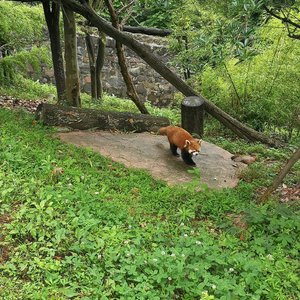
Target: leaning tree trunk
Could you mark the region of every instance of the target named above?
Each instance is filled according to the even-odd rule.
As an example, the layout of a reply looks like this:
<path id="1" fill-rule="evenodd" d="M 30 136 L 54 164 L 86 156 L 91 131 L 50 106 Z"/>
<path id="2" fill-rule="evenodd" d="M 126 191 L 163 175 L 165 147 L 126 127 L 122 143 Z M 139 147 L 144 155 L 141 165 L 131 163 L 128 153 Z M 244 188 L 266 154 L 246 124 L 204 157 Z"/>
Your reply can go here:
<path id="1" fill-rule="evenodd" d="M 260 199 L 262 202 L 266 200 L 270 196 L 273 191 L 275 191 L 283 180 L 290 170 L 294 165 L 300 158 L 300 146 L 292 155 L 275 179 L 272 184 L 264 193 L 260 198 Z"/>
<path id="2" fill-rule="evenodd" d="M 137 106 L 141 113 L 146 114 L 150 114 L 145 106 L 140 100 L 137 94 L 132 81 L 130 75 L 128 71 L 126 60 L 122 43 L 117 40 L 116 41 L 116 47 L 118 59 L 119 64 L 121 72 L 122 75 L 127 88 L 127 93 L 130 98 L 135 104 Z M 110 0 L 105 0 L 106 5 L 108 8 L 111 18 L 113 26 L 119 31 L 120 31 L 120 27 L 117 15 Z"/>
<path id="3" fill-rule="evenodd" d="M 78 69 L 77 58 L 77 43 L 76 28 L 75 15 L 72 9 L 65 6 L 63 6 L 64 35 L 65 49 L 66 78 L 66 88 L 67 104 L 70 106 L 81 107 L 80 92 L 79 73 Z"/>
<path id="4" fill-rule="evenodd" d="M 205 101 L 205 110 L 240 137 L 252 141 L 259 141 L 266 144 L 274 146 L 278 146 L 279 142 L 275 139 L 270 138 L 265 135 L 254 130 L 248 127 L 232 117 L 228 114 L 209 101 L 205 99 L 200 95 L 199 95 L 178 76 L 174 73 L 155 55 L 144 46 L 126 33 L 118 31 L 109 23 L 101 17 L 97 15 L 93 9 L 89 6 L 87 2 L 81 1 L 81 3 L 75 0 L 61 0 L 64 5 L 85 17 L 86 19 L 90 21 L 93 26 L 97 27 L 105 33 L 134 51 L 146 62 L 164 78 L 186 96 L 198 96 Z"/>
<path id="5" fill-rule="evenodd" d="M 42 1 L 44 13 L 46 21 L 49 34 L 53 66 L 56 86 L 58 103 L 63 104 L 65 100 L 65 88 L 66 90 L 64 67 L 63 62 L 63 58 L 61 44 L 59 28 L 60 4 L 58 3 L 52 2 L 52 9 L 50 9 L 50 0 Z"/>

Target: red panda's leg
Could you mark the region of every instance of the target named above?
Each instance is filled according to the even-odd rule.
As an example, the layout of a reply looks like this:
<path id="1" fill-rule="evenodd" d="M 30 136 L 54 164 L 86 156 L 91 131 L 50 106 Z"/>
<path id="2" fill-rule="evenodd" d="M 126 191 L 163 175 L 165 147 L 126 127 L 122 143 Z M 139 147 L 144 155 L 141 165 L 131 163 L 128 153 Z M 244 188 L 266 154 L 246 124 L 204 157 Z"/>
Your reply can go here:
<path id="1" fill-rule="evenodd" d="M 182 150 L 181 155 L 184 162 L 188 165 L 192 166 L 196 166 L 195 162 L 192 159 L 190 154 L 186 151 Z"/>
<path id="2" fill-rule="evenodd" d="M 170 144 L 170 149 L 173 155 L 175 156 L 179 156 L 179 154 L 177 152 L 177 146 L 171 143 Z"/>

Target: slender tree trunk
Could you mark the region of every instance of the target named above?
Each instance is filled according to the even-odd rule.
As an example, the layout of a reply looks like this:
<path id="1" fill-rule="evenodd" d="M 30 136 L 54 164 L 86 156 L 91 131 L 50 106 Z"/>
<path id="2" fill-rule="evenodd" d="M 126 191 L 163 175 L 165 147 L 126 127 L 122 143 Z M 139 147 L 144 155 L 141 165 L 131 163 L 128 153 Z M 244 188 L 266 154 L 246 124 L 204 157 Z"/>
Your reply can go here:
<path id="1" fill-rule="evenodd" d="M 127 34 L 119 31 L 116 29 L 109 23 L 94 12 L 86 2 L 81 1 L 81 3 L 75 0 L 61 0 L 63 4 L 83 16 L 90 21 L 92 25 L 98 28 L 108 35 L 114 38 L 134 51 L 146 62 L 164 78 L 186 96 L 198 96 L 205 101 L 205 110 L 228 128 L 230 129 L 240 137 L 250 141 L 258 141 L 273 146 L 279 146 L 280 144 L 278 140 L 269 137 L 250 128 L 238 121 L 209 101 L 197 93 L 179 77 L 168 68 L 157 56 L 152 53 L 143 45 Z"/>
<path id="2" fill-rule="evenodd" d="M 97 91 L 96 72 L 96 63 L 94 50 L 92 41 L 91 37 L 89 33 L 86 33 L 85 38 L 87 49 L 88 54 L 89 58 L 90 73 L 91 79 L 91 93 L 92 99 L 94 102 L 98 98 Z"/>
<path id="3" fill-rule="evenodd" d="M 89 33 L 87 31 L 85 37 L 89 59 L 90 70 L 91 82 L 91 92 L 92 100 L 94 101 L 101 100 L 103 96 L 103 89 L 102 85 L 101 72 L 104 64 L 105 46 L 105 35 L 101 32 L 99 30 L 98 44 L 97 57 L 95 57 L 94 45 L 93 44 L 92 39 Z"/>
<path id="4" fill-rule="evenodd" d="M 262 202 L 266 200 L 270 196 L 272 192 L 276 190 L 282 181 L 288 173 L 293 166 L 300 158 L 300 146 L 292 155 L 285 165 L 281 170 L 277 177 L 275 179 L 272 184 L 265 192 L 261 197 L 260 199 Z"/>
<path id="5" fill-rule="evenodd" d="M 67 104 L 70 106 L 81 107 L 80 93 L 79 72 L 77 61 L 77 43 L 76 28 L 75 15 L 72 9 L 70 9 L 64 5 L 63 8 L 64 32 L 65 52 L 66 76 L 66 88 Z"/>
<path id="6" fill-rule="evenodd" d="M 66 88 L 65 77 L 63 59 L 61 44 L 60 34 L 59 27 L 60 7 L 59 3 L 52 2 L 52 7 L 50 8 L 50 0 L 43 0 L 42 3 L 49 34 L 52 58 L 56 85 L 58 103 L 63 104 L 66 99 L 66 94 L 65 96 Z"/>
<path id="7" fill-rule="evenodd" d="M 98 51 L 96 61 L 96 79 L 97 95 L 97 99 L 100 100 L 103 98 L 103 89 L 101 76 L 101 72 L 104 64 L 105 50 L 106 42 L 106 38 L 105 34 L 101 31 L 99 29 L 98 47 Z"/>
<path id="8" fill-rule="evenodd" d="M 126 58 L 124 54 L 124 51 L 122 43 L 120 41 L 116 40 L 116 47 L 118 59 L 119 64 L 121 72 L 122 75 L 127 88 L 127 93 L 128 95 L 139 109 L 141 113 L 146 114 L 150 114 L 145 106 L 140 100 L 137 94 L 130 76 L 127 66 Z M 105 2 L 108 8 L 111 18 L 113 26 L 119 31 L 120 31 L 120 27 L 117 15 L 110 0 L 105 0 Z"/>

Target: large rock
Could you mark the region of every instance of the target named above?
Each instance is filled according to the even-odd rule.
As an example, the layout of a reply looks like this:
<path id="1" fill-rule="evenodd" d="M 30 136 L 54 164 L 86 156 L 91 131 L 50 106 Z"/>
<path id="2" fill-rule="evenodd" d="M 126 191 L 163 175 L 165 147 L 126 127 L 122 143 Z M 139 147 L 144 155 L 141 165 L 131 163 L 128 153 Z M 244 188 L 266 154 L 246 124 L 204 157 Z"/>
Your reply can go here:
<path id="1" fill-rule="evenodd" d="M 62 141 L 84 147 L 88 147 L 115 161 L 124 163 L 124 166 L 144 169 L 149 171 L 155 178 L 163 180 L 174 185 L 191 181 L 194 177 L 187 171 L 193 168 L 188 166 L 179 158 L 172 156 L 169 149 L 169 145 L 166 137 L 147 133 L 129 133 L 125 134 L 102 131 L 93 132 L 81 131 L 75 131 L 67 133 L 59 133 L 58 135 Z M 207 184 L 211 188 L 218 188 L 233 187 L 237 185 L 239 181 L 238 177 L 240 170 L 246 166 L 245 164 L 232 161 L 232 154 L 219 147 L 207 142 L 203 142 L 202 150 L 200 155 L 194 159 L 200 171 L 200 181 Z"/>

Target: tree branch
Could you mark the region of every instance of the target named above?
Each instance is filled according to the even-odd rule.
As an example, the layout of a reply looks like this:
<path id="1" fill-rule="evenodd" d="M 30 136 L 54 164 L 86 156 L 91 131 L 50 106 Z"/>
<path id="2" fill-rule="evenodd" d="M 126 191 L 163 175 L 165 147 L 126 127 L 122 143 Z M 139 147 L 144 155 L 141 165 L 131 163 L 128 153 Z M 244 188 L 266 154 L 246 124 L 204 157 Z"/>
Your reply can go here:
<path id="1" fill-rule="evenodd" d="M 289 18 L 285 17 L 282 17 L 274 12 L 271 8 L 270 10 L 266 5 L 263 5 L 263 8 L 271 15 L 276 18 L 280 20 L 284 23 L 289 24 L 295 27 L 300 29 L 300 22 L 299 24 L 294 22 Z"/>
<path id="2" fill-rule="evenodd" d="M 77 0 L 54 0 L 56 1 L 60 1 L 71 9 L 80 14 L 90 21 L 92 25 L 100 29 L 106 34 L 128 47 L 147 63 L 164 78 L 186 96 L 197 96 L 204 100 L 205 106 L 205 110 L 228 128 L 232 130 L 234 133 L 242 135 L 245 139 L 252 141 L 258 141 L 273 146 L 278 146 L 281 144 L 278 140 L 271 138 L 248 127 L 228 114 L 196 92 L 188 85 L 176 74 L 169 69 L 161 60 L 158 56 L 149 51 L 148 48 L 136 40 L 131 36 L 114 28 L 111 24 L 95 13 L 95 11 L 88 7 L 81 5 Z"/>
<path id="3" fill-rule="evenodd" d="M 118 15 L 122 14 L 121 13 L 129 8 L 134 4 L 135 0 L 133 0 L 126 5 L 119 9 L 116 13 Z"/>
<path id="4" fill-rule="evenodd" d="M 290 170 L 294 165 L 300 158 L 300 146 L 292 155 L 290 158 L 281 170 L 277 176 L 274 180 L 272 184 L 265 192 L 260 198 L 260 201 L 264 201 L 270 196 L 273 191 L 275 191 L 283 180 Z"/>
<path id="5" fill-rule="evenodd" d="M 121 72 L 122 75 L 127 88 L 127 95 L 129 96 L 139 109 L 141 113 L 145 114 L 149 114 L 148 110 L 147 109 L 144 104 L 140 100 L 133 84 L 131 77 L 129 73 L 122 43 L 117 40 L 116 41 L 116 47 L 118 59 L 119 64 Z M 116 29 L 120 30 L 120 26 L 117 13 L 116 12 L 111 1 L 112 0 L 105 0 L 105 3 L 108 8 L 111 17 L 111 21 L 113 25 Z"/>
<path id="6" fill-rule="evenodd" d="M 172 30 L 166 29 L 150 28 L 139 26 L 136 27 L 132 26 L 125 26 L 123 27 L 123 31 L 124 31 L 132 33 L 137 33 L 156 36 L 161 36 L 163 37 L 172 34 Z"/>

